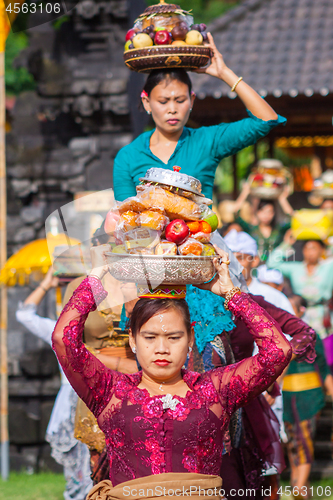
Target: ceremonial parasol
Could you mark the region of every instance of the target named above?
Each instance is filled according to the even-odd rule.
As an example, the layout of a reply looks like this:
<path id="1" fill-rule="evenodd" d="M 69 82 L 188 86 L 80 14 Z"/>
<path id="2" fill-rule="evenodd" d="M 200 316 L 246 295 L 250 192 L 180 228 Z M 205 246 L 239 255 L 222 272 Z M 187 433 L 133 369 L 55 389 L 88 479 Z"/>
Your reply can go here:
<path id="1" fill-rule="evenodd" d="M 48 232 L 46 239 L 38 239 L 27 244 L 9 258 L 0 273 L 0 283 L 9 286 L 14 286 L 17 284 L 23 286 L 28 283 L 32 274 L 36 274 L 36 277 L 41 274 L 46 274 L 53 261 L 52 256 L 56 247 L 60 246 L 68 248 L 77 245 L 81 243 L 78 239 L 70 238 L 63 233 L 54 235 Z"/>

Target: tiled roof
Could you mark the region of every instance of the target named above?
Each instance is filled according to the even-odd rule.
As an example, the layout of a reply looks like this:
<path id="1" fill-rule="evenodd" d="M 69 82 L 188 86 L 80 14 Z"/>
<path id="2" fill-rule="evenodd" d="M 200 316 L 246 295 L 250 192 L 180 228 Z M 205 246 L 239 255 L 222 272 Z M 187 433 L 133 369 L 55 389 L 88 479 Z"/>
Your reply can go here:
<path id="1" fill-rule="evenodd" d="M 313 94 L 326 95 L 333 92 L 333 0 L 246 0 L 237 7 L 213 22 L 209 27 L 217 46 L 222 53 L 227 65 L 263 96 L 270 95 L 277 97 L 286 94 L 295 97 L 300 94 L 309 96 Z M 218 98 L 227 95 L 234 97 L 227 85 L 223 84 L 217 79 L 203 75 L 194 77 L 195 89 L 199 98 L 203 98 L 208 95 Z"/>

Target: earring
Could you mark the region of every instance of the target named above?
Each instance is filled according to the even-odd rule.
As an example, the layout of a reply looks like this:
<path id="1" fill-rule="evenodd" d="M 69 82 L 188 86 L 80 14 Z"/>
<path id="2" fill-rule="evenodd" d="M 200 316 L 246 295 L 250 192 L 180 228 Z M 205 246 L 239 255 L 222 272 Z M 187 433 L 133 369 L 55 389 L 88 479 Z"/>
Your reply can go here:
<path id="1" fill-rule="evenodd" d="M 152 113 L 149 111 L 147 111 L 147 114 L 150 115 Z"/>
<path id="2" fill-rule="evenodd" d="M 190 108 L 190 113 L 192 110 L 192 108 Z"/>
<path id="3" fill-rule="evenodd" d="M 188 352 L 191 353 L 192 352 L 192 348 L 190 345 L 188 348 Z"/>
<path id="4" fill-rule="evenodd" d="M 131 349 L 134 354 L 136 353 L 136 348 L 134 345 Z"/>

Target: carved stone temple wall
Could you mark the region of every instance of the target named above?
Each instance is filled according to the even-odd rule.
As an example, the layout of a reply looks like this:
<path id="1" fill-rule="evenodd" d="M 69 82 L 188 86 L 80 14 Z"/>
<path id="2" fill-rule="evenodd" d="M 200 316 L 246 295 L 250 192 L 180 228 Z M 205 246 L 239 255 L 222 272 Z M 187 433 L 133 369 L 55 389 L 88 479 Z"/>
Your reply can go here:
<path id="1" fill-rule="evenodd" d="M 75 192 L 87 190 L 100 190 L 112 187 L 112 174 L 113 160 L 119 149 L 131 141 L 133 137 L 142 131 L 146 123 L 146 117 L 138 111 L 139 96 L 143 85 L 143 76 L 129 73 L 122 60 L 125 35 L 135 18 L 145 7 L 143 0 L 85 0 L 66 4 L 72 8 L 62 23 L 49 21 L 47 17 L 41 17 L 39 26 L 28 29 L 30 45 L 16 60 L 16 65 L 27 67 L 37 82 L 36 91 L 20 94 L 10 114 L 11 131 L 7 133 L 8 216 L 8 256 L 30 241 L 45 237 L 44 222 L 48 215 L 61 206 L 72 201 Z M 27 469 L 33 471 L 45 468 L 61 470 L 50 456 L 50 450 L 44 439 L 46 427 L 59 386 L 57 362 L 51 349 L 16 322 L 15 311 L 19 300 L 24 300 L 32 288 L 16 286 L 8 289 L 9 311 L 8 345 L 9 353 L 9 419 L 11 469 Z M 55 318 L 54 297 L 51 291 L 38 309 L 41 315 Z"/>

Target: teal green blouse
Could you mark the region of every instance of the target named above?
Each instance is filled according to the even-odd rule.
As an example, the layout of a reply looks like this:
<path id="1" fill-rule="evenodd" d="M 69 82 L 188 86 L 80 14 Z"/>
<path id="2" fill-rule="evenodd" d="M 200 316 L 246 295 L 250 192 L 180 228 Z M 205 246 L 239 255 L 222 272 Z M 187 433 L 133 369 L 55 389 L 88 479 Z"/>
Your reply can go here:
<path id="1" fill-rule="evenodd" d="M 201 181 L 203 194 L 208 198 L 212 198 L 215 174 L 217 166 L 222 159 L 236 153 L 240 150 L 255 143 L 261 138 L 265 136 L 275 127 L 286 122 L 285 118 L 278 116 L 277 120 L 264 121 L 256 117 L 248 111 L 249 117 L 232 123 L 222 123 L 218 125 L 194 129 L 185 127 L 174 151 L 166 165 L 150 151 L 150 138 L 154 130 L 142 134 L 131 143 L 120 150 L 115 158 L 113 172 L 113 183 L 116 200 L 121 201 L 136 194 L 135 186 L 139 184 L 139 178 L 143 176 L 149 168 L 158 167 L 171 170 L 176 165 L 181 167 L 181 172 L 193 176 Z"/>

